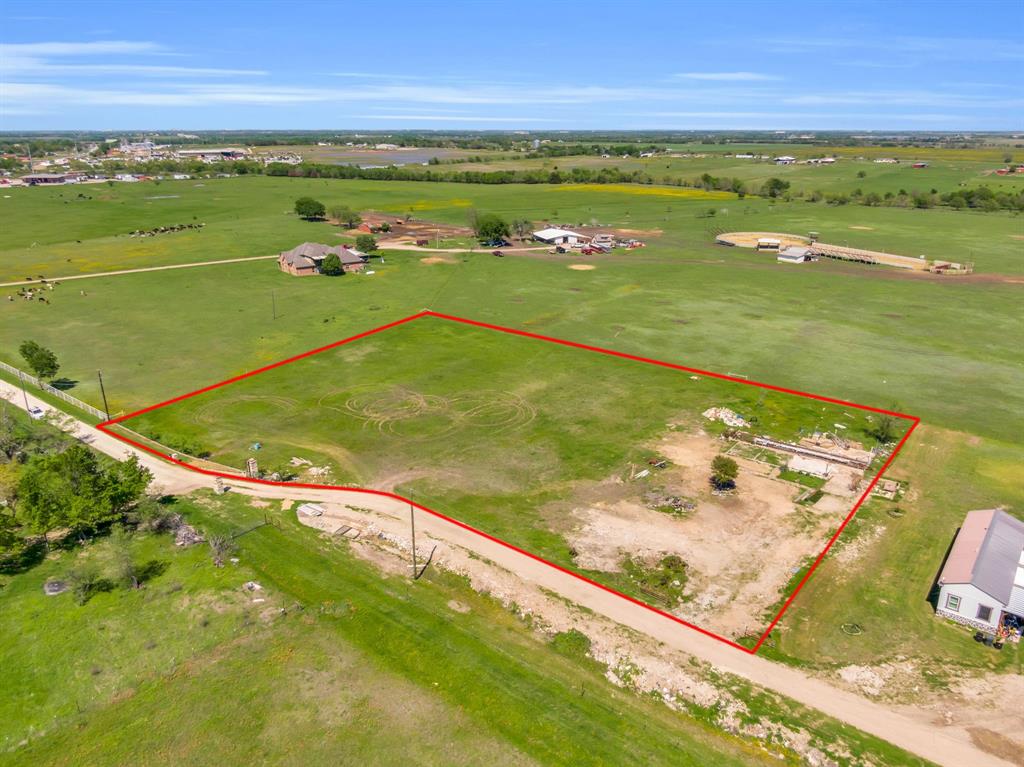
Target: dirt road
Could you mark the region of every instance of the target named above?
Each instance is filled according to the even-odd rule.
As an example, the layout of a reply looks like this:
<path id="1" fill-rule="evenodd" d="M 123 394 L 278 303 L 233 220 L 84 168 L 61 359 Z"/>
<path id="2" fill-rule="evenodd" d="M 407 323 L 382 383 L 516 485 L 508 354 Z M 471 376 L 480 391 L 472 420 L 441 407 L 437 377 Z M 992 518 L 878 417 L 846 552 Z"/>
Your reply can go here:
<path id="1" fill-rule="evenodd" d="M 267 256 L 259 256 L 180 264 L 101 272 L 58 277 L 47 277 L 47 282 L 60 282 L 72 280 L 114 276 L 128 274 L 198 267 L 272 259 L 277 259 L 277 254 Z M 28 285 L 41 285 L 41 280 L 24 280 L 12 282 L 0 283 L 0 287 L 14 287 Z"/>
<path id="2" fill-rule="evenodd" d="M 965 728 L 940 724 L 926 718 L 919 719 L 884 704 L 866 699 L 793 668 L 750 655 L 675 623 L 651 611 L 446 520 L 424 513 L 417 513 L 417 528 L 429 535 L 478 554 L 515 573 L 524 581 L 549 590 L 564 598 L 709 663 L 726 673 L 731 673 L 790 698 L 938 764 L 953 767 L 1004 767 L 1011 764 L 977 748 Z M 28 403 L 63 415 L 69 432 L 101 451 L 119 459 L 134 453 L 154 474 L 154 482 L 165 492 L 183 493 L 197 488 L 213 486 L 214 478 L 200 475 L 131 448 L 109 436 L 50 407 L 30 394 Z M 409 504 L 388 497 L 343 490 L 324 490 L 253 484 L 234 479 L 225 481 L 232 491 L 260 498 L 291 499 L 349 504 L 407 520 Z M 0 380 L 0 395 L 23 409 L 25 400 L 19 388 Z"/>

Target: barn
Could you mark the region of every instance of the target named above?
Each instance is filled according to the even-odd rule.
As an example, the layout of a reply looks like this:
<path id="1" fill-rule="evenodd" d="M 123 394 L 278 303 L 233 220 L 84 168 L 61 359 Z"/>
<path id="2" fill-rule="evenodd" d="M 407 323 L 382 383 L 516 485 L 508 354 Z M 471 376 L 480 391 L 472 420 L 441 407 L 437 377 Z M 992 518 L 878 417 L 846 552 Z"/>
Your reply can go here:
<path id="1" fill-rule="evenodd" d="M 1024 621 L 1024 523 L 1001 509 L 969 511 L 956 537 L 938 578 L 939 594 L 936 610 L 937 614 L 963 624 L 1018 641 Z"/>
<path id="2" fill-rule="evenodd" d="M 558 228 L 547 228 L 532 233 L 532 235 L 535 240 L 549 244 L 556 245 L 565 245 L 574 246 L 580 244 L 589 239 L 588 237 L 571 231 Z"/>

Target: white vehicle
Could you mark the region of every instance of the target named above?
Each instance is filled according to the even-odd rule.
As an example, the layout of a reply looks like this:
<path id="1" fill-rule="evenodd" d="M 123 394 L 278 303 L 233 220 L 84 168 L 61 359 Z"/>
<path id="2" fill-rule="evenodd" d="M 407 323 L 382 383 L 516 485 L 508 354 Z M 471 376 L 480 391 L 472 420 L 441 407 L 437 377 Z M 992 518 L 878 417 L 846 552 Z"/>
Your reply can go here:
<path id="1" fill-rule="evenodd" d="M 40 407 L 36 406 L 32 406 L 28 408 L 28 413 L 31 418 L 38 420 L 43 418 L 46 412 Z"/>

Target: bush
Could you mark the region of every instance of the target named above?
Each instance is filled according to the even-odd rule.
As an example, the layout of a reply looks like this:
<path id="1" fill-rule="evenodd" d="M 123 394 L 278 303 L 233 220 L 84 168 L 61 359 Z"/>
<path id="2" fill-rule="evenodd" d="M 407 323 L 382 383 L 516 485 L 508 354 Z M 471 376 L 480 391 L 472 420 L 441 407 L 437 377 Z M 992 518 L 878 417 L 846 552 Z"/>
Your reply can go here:
<path id="1" fill-rule="evenodd" d="M 357 236 L 356 241 L 356 249 L 365 253 L 371 253 L 377 249 L 377 244 L 375 238 L 371 235 L 365 234 Z"/>
<path id="2" fill-rule="evenodd" d="M 711 466 L 712 470 L 711 483 L 716 489 L 723 490 L 731 489 L 735 487 L 735 480 L 738 474 L 738 466 L 735 460 L 723 455 L 718 455 L 713 460 Z"/>
<path id="3" fill-rule="evenodd" d="M 338 276 L 342 274 L 344 270 L 338 255 L 334 253 L 329 253 L 324 259 L 321 266 L 321 274 L 328 276 Z"/>

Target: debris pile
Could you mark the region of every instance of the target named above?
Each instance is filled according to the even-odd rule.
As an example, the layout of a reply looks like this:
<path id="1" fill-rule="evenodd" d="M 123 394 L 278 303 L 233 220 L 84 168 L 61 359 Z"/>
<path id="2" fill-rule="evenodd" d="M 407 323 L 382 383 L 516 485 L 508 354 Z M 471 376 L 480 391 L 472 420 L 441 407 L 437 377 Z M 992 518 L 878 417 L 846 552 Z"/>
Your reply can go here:
<path id="1" fill-rule="evenodd" d="M 719 407 L 717 408 L 710 408 L 702 413 L 704 417 L 710 420 L 722 422 L 729 426 L 737 428 L 747 427 L 749 424 L 745 419 L 730 409 Z"/>

